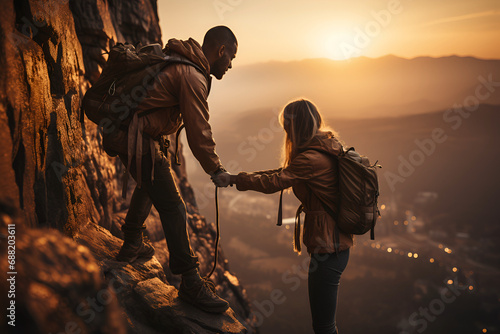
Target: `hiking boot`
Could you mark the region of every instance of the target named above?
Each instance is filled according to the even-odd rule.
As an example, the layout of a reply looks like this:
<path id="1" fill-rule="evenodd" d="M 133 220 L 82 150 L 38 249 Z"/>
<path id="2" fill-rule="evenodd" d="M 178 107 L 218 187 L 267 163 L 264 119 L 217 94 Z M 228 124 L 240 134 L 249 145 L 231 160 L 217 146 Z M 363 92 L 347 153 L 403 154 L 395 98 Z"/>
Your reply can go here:
<path id="1" fill-rule="evenodd" d="M 188 285 L 184 279 L 182 279 L 178 294 L 179 298 L 197 307 L 206 312 L 213 313 L 224 313 L 229 307 L 229 303 L 216 294 L 214 285 L 211 286 L 210 282 L 200 277 L 200 278 Z"/>
<path id="2" fill-rule="evenodd" d="M 144 240 L 141 233 L 141 237 L 132 241 L 126 239 L 123 244 L 116 258 L 117 261 L 124 262 L 132 263 L 139 258 L 144 259 L 150 259 L 154 256 L 155 252 L 154 248 L 148 240 Z"/>

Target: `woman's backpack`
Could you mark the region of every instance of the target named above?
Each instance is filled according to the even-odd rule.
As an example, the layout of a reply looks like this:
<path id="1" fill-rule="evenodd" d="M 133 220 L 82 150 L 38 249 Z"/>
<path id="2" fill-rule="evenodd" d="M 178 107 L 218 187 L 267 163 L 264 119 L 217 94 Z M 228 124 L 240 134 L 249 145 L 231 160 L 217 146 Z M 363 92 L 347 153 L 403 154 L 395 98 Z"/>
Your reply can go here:
<path id="1" fill-rule="evenodd" d="M 360 235 L 365 233 L 371 231 L 370 235 L 372 240 L 374 239 L 374 230 L 376 222 L 380 214 L 378 207 L 379 187 L 377 173 L 377 169 L 382 167 L 376 163 L 372 165 L 369 162 L 368 158 L 361 156 L 352 147 L 344 151 L 343 148 L 341 152 L 337 157 L 340 201 L 338 206 L 337 223 L 339 229 L 346 233 Z"/>
<path id="2" fill-rule="evenodd" d="M 330 207 L 321 201 L 326 212 L 335 219 L 336 224 L 336 228 L 347 234 L 352 234 L 361 235 L 371 231 L 370 236 L 373 241 L 374 237 L 374 230 L 376 222 L 380 214 L 378 207 L 379 187 L 377 173 L 377 169 L 382 167 L 376 163 L 371 165 L 367 157 L 361 156 L 352 146 L 345 151 L 342 146 L 339 155 L 333 155 L 321 150 L 310 148 L 307 150 L 313 150 L 329 156 L 335 159 L 338 164 L 338 172 L 339 200 L 337 208 L 337 213 L 333 212 Z M 282 192 L 280 198 L 278 217 L 278 225 L 281 225 L 282 219 Z M 336 251 L 338 251 L 339 241 L 339 233 L 335 230 L 335 245 Z"/>
<path id="3" fill-rule="evenodd" d="M 342 147 L 339 155 L 331 155 L 338 161 L 338 171 L 339 199 L 337 215 L 326 205 L 322 202 L 324 208 L 335 220 L 339 229 L 344 233 L 351 234 L 361 235 L 371 231 L 370 236 L 373 241 L 374 237 L 374 230 L 376 222 L 380 214 L 378 207 L 379 187 L 377 173 L 377 169 L 382 167 L 376 163 L 371 165 L 367 157 L 361 156 L 352 146 L 346 150 Z M 324 153 L 324 151 L 318 151 Z"/>

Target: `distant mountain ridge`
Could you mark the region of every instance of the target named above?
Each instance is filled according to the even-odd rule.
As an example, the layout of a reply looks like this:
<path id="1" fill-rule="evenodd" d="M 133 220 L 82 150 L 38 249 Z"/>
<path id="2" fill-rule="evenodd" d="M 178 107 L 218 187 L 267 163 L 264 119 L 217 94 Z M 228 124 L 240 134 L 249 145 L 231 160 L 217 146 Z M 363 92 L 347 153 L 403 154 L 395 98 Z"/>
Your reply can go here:
<path id="1" fill-rule="evenodd" d="M 446 109 L 456 104 L 462 104 L 467 97 L 476 95 L 476 87 L 489 78 L 494 82 L 500 83 L 500 60 L 488 60 L 469 57 L 450 56 L 437 58 L 423 57 L 407 59 L 389 55 L 379 58 L 360 57 L 345 61 L 337 61 L 324 58 L 282 62 L 278 61 L 249 65 L 239 67 L 236 60 L 233 68 L 222 81 L 215 82 L 210 99 L 210 107 L 215 121 L 220 117 L 226 117 L 228 113 L 238 113 L 253 109 L 271 107 L 280 108 L 290 100 L 299 97 L 306 97 L 315 102 L 329 117 L 350 118 L 358 118 L 407 115 Z M 496 89 L 487 99 L 480 99 L 480 103 L 500 104 L 500 89 Z"/>

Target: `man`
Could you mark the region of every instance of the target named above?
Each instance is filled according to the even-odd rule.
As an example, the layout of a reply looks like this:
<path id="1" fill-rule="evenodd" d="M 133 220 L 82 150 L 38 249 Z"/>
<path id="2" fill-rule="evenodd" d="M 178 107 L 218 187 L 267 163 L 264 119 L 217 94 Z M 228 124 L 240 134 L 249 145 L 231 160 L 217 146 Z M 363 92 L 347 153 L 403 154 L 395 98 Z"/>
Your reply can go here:
<path id="1" fill-rule="evenodd" d="M 138 258 L 151 258 L 154 254 L 154 247 L 143 238 L 144 223 L 153 204 L 159 213 L 170 255 L 169 265 L 173 274 L 182 274 L 182 279 L 178 297 L 208 312 L 218 313 L 226 311 L 229 306 L 227 302 L 216 295 L 209 282 L 200 277 L 198 260 L 191 248 L 186 226 L 187 222 L 186 208 L 171 174 L 170 161 L 163 136 L 174 133 L 184 124 L 190 149 L 205 171 L 212 177 L 225 171 L 216 152 L 210 125 L 207 98 L 209 93 L 212 75 L 220 80 L 231 66 L 237 51 L 237 40 L 231 30 L 224 26 L 218 26 L 207 31 L 202 47 L 194 40 L 183 41 L 172 39 L 166 45 L 164 53 L 189 61 L 191 64 L 171 63 L 155 77 L 156 83 L 145 99 L 141 101 L 137 113 L 141 118 L 142 131 L 149 134 L 145 140 L 156 139 L 154 157 L 150 154 L 143 156 L 139 176 L 137 172 L 138 168 L 132 164 L 130 171 L 136 182 L 140 178 L 132 196 L 129 209 L 122 229 L 124 233 L 124 243 L 117 257 L 119 261 L 133 262 Z M 120 155 L 121 160 L 126 164 L 129 157 Z"/>

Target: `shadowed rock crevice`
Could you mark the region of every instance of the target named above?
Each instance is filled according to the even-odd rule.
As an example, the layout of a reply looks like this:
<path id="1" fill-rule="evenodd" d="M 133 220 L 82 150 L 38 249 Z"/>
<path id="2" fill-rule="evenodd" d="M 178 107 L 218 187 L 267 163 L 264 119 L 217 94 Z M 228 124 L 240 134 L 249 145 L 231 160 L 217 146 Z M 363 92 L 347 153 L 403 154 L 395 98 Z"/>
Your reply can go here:
<path id="1" fill-rule="evenodd" d="M 15 182 L 17 185 L 19 193 L 20 204 L 20 208 L 24 210 L 23 199 L 24 188 L 23 179 L 23 175 L 25 163 L 25 153 L 24 144 L 20 143 L 16 151 L 16 153 L 12 163 L 12 167 L 15 173 Z"/>
<path id="2" fill-rule="evenodd" d="M 8 121 L 9 130 L 10 130 L 11 139 L 13 140 L 18 137 L 18 127 L 15 126 L 19 124 L 19 121 L 14 118 L 14 110 L 11 104 L 7 102 L 6 109 L 6 113 Z M 14 148 L 15 150 L 15 145 Z"/>

